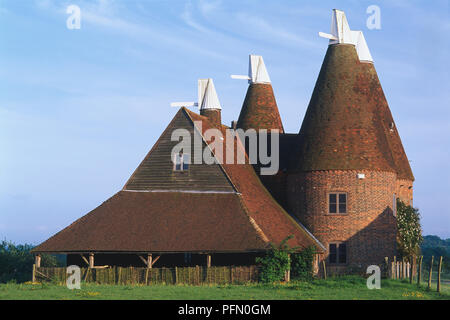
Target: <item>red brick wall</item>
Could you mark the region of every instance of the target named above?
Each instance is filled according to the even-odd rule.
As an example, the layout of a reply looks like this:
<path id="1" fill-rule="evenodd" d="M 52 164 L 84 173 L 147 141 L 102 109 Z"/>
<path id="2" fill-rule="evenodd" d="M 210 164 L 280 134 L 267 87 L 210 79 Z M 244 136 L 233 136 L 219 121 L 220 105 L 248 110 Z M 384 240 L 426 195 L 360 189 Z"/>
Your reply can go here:
<path id="1" fill-rule="evenodd" d="M 397 182 L 397 189 L 396 193 L 399 198 L 406 204 L 414 205 L 413 204 L 413 181 L 409 180 L 402 179 L 398 179 Z"/>
<path id="2" fill-rule="evenodd" d="M 217 109 L 204 109 L 199 111 L 202 116 L 208 117 L 211 123 L 218 127 L 221 125 L 221 110 Z"/>
<path id="3" fill-rule="evenodd" d="M 287 188 L 289 208 L 314 235 L 328 249 L 330 242 L 341 241 L 347 243 L 347 265 L 333 269 L 340 269 L 351 270 L 365 268 L 371 264 L 381 264 L 386 255 L 391 260 L 396 251 L 396 221 L 392 211 L 394 199 L 394 194 L 397 190 L 396 174 L 391 172 L 369 171 L 365 170 L 357 171 L 335 171 L 316 171 L 293 174 L 288 177 Z M 347 192 L 347 214 L 328 214 L 328 192 Z M 357 173 L 365 173 L 365 179 L 358 179 Z M 328 253 L 323 258 L 328 259 Z"/>

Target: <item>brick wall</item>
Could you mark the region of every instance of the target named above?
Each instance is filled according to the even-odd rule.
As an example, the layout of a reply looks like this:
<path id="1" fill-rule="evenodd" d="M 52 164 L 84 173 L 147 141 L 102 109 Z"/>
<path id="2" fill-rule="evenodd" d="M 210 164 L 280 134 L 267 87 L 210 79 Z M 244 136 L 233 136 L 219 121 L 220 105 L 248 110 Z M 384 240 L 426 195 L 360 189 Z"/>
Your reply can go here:
<path id="1" fill-rule="evenodd" d="M 406 204 L 414 205 L 413 204 L 413 181 L 404 179 L 398 179 L 397 182 L 397 189 L 396 193 L 399 198 Z"/>
<path id="2" fill-rule="evenodd" d="M 392 211 L 394 200 L 394 195 L 398 190 L 397 177 L 395 172 L 368 171 L 334 170 L 332 171 L 317 171 L 297 173 L 289 175 L 287 184 L 288 206 L 291 212 L 296 215 L 303 224 L 328 248 L 330 242 L 347 242 L 347 264 L 340 266 L 335 266 L 331 269 L 341 270 L 365 269 L 369 264 L 381 264 L 385 256 L 392 258 L 396 251 L 396 221 Z M 347 214 L 328 214 L 328 196 L 329 192 L 347 192 Z M 357 173 L 365 173 L 365 179 L 358 179 Z M 321 258 L 328 259 L 328 253 Z"/>

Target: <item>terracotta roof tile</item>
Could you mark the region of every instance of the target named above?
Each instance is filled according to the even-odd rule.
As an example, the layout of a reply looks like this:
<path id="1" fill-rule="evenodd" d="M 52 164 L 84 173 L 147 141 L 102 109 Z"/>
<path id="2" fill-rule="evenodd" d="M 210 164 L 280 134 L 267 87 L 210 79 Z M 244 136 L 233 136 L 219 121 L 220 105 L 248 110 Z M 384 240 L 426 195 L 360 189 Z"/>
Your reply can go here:
<path id="1" fill-rule="evenodd" d="M 256 130 L 263 129 L 278 129 L 280 133 L 284 133 L 284 129 L 283 126 L 271 84 L 253 83 L 249 85 L 247 92 L 237 123 L 237 127 L 246 130 L 251 128 Z"/>
<path id="2" fill-rule="evenodd" d="M 310 233 L 279 206 L 262 184 L 250 164 L 224 164 L 220 166 L 237 192 L 220 193 L 214 192 L 178 192 L 169 190 L 162 192 L 123 190 L 83 217 L 79 219 L 34 249 L 34 252 L 206 252 L 244 252 L 268 249 L 268 242 L 279 243 L 291 234 L 295 237 L 289 241 L 290 245 L 304 247 L 314 245 L 319 251 L 323 251 L 323 247 Z M 181 111 L 192 121 L 201 121 L 203 130 L 215 127 L 207 118 L 183 108 Z M 235 148 L 244 148 L 238 144 Z M 221 126 L 223 132 L 227 127 Z"/>
<path id="3" fill-rule="evenodd" d="M 403 176 L 413 179 L 411 170 L 396 130 L 392 133 L 389 128 L 393 122 L 384 94 L 372 64 L 360 62 L 355 49 L 353 45 L 341 44 L 329 46 L 300 131 L 297 154 L 292 159 L 293 163 L 292 169 L 304 171 L 337 169 L 348 170 L 369 169 L 387 171 L 394 171 Z"/>

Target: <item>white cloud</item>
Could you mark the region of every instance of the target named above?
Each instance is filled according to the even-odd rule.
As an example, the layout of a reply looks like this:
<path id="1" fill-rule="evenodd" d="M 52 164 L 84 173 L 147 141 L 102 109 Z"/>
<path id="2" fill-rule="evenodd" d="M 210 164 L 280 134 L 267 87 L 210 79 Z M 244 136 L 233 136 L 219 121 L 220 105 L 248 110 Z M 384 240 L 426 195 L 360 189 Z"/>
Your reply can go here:
<path id="1" fill-rule="evenodd" d="M 191 2 L 188 2 L 185 6 L 185 8 L 181 16 L 182 19 L 187 25 L 200 32 L 207 33 L 212 32 L 208 29 L 202 26 L 195 21 L 192 16 L 192 6 Z"/>
<path id="2" fill-rule="evenodd" d="M 246 30 L 252 31 L 253 35 L 269 40 L 270 39 L 282 40 L 285 44 L 298 46 L 305 47 L 312 47 L 316 48 L 320 46 L 318 42 L 311 41 L 304 38 L 281 27 L 279 27 L 263 18 L 245 13 L 240 12 L 235 15 L 241 25 L 243 25 Z"/>

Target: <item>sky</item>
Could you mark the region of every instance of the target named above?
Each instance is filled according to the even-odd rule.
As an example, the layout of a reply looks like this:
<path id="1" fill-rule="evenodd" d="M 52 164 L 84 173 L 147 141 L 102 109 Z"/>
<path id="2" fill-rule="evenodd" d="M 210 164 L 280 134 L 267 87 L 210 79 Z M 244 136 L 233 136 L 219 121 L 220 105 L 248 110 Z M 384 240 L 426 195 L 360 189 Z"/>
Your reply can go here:
<path id="1" fill-rule="evenodd" d="M 293 1 L 229 0 L 224 1 L 100 0 L 83 1 L 73 0 L 0 0 L 0 240 L 38 244 L 90 211 L 119 191 L 153 145 L 177 111 L 170 102 L 197 100 L 197 78 L 213 78 L 222 106 L 222 118 L 225 125 L 237 119 L 247 88 L 247 81 L 230 79 L 230 74 L 247 74 L 249 53 L 262 55 L 271 78 L 285 130 L 294 133 L 298 132 L 329 42 L 318 36 L 318 31 L 330 33 L 331 9 L 337 8 L 345 11 L 351 29 L 363 31 L 416 179 L 414 185 L 414 206 L 419 208 L 422 218 L 423 233 L 450 238 L 450 112 L 449 63 L 450 1 Z M 81 11 L 81 29 L 67 29 L 68 5 L 77 5 Z M 371 4 L 380 7 L 380 29 L 368 29 L 366 22 L 370 15 L 366 11 Z"/>

